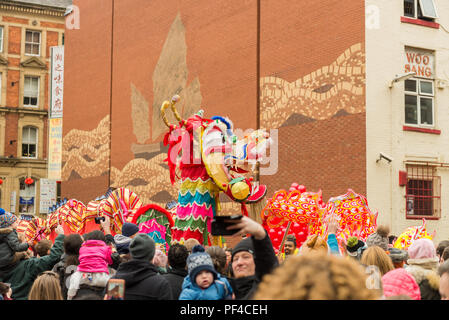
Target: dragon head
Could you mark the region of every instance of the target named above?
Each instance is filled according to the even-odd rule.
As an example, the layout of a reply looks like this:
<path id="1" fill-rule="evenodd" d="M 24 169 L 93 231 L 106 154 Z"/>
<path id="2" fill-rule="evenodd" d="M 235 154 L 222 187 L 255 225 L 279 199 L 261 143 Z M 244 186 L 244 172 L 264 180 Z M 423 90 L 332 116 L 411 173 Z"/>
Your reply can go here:
<path id="1" fill-rule="evenodd" d="M 166 136 L 164 142 L 170 145 L 168 161 L 173 182 L 175 174 L 174 172 L 177 165 L 201 165 L 205 167 L 208 174 L 219 188 L 235 201 L 251 201 L 251 196 L 262 187 L 255 188 L 251 178 L 247 178 L 244 174 L 249 173 L 249 165 L 255 166 L 257 162 L 263 161 L 263 157 L 271 141 L 268 134 L 263 130 L 256 130 L 240 139 L 235 135 L 232 121 L 226 117 L 215 116 L 210 119 L 204 118 L 202 110 L 186 120 L 181 119 L 175 107 L 175 103 L 179 101 L 179 97 L 175 95 L 170 102 L 165 101 L 161 108 L 162 119 L 170 130 Z M 168 122 L 164 111 L 170 106 L 179 123 L 175 125 Z M 263 191 L 267 189 L 262 186 Z"/>

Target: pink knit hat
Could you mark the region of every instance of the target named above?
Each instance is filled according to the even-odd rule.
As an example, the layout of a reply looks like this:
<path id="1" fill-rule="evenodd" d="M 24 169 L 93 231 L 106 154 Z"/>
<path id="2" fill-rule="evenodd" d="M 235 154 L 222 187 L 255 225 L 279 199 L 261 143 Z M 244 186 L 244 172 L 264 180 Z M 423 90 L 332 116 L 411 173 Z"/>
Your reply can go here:
<path id="1" fill-rule="evenodd" d="M 415 240 L 408 249 L 409 257 L 411 259 L 420 259 L 435 258 L 436 256 L 436 251 L 434 243 L 429 239 L 425 238 L 420 238 L 422 239 Z"/>
<path id="2" fill-rule="evenodd" d="M 386 273 L 382 278 L 384 296 L 387 297 L 393 296 L 404 295 L 410 296 L 414 300 L 421 300 L 421 296 L 420 289 L 417 283 L 411 274 L 402 268 L 397 268 L 393 270 Z"/>

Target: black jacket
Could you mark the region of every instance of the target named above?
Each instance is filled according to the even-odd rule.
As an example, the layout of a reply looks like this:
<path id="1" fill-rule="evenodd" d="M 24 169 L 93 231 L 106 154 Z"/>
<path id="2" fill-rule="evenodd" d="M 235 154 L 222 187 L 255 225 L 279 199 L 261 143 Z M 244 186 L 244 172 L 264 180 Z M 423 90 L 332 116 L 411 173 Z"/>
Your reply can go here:
<path id="1" fill-rule="evenodd" d="M 279 264 L 278 260 L 276 256 L 269 236 L 267 233 L 265 238 L 261 240 L 257 240 L 253 237 L 251 237 L 253 242 L 254 250 L 255 275 L 241 278 L 230 278 L 230 283 L 235 295 L 235 300 L 247 300 L 252 298 L 257 289 L 259 284 L 262 280 L 263 276 L 272 272 Z"/>
<path id="2" fill-rule="evenodd" d="M 163 277 L 168 281 L 171 291 L 173 300 L 178 300 L 182 290 L 182 286 L 184 279 L 188 274 L 187 270 L 183 269 L 169 269 L 167 273 L 163 274 Z"/>
<path id="3" fill-rule="evenodd" d="M 125 280 L 125 300 L 171 300 L 172 296 L 168 282 L 162 275 L 158 274 L 156 266 L 148 261 L 140 260 L 133 260 L 121 263 L 112 279 L 121 279 Z"/>
<path id="4" fill-rule="evenodd" d="M 23 243 L 19 241 L 17 232 L 12 228 L 0 228 L 0 267 L 5 267 L 12 263 L 14 256 L 15 252 L 22 252 L 28 250 L 28 245 L 25 241 Z"/>

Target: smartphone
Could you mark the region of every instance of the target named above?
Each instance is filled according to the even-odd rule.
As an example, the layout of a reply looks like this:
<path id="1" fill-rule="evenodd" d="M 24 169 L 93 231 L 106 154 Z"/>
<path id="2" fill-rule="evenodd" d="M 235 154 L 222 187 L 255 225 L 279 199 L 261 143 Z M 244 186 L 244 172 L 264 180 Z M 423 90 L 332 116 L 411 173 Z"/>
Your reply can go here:
<path id="1" fill-rule="evenodd" d="M 107 300 L 124 300 L 125 284 L 125 280 L 121 279 L 111 279 L 108 281 L 107 290 Z"/>
<path id="2" fill-rule="evenodd" d="M 233 215 L 231 216 L 217 216 L 212 220 L 211 227 L 211 234 L 215 236 L 229 236 L 234 234 L 238 232 L 239 230 L 240 229 L 235 229 L 229 230 L 225 229 L 229 226 L 231 226 L 235 224 L 231 222 L 227 222 L 224 220 L 234 220 L 232 221 L 240 220 L 242 219 L 242 215 Z"/>

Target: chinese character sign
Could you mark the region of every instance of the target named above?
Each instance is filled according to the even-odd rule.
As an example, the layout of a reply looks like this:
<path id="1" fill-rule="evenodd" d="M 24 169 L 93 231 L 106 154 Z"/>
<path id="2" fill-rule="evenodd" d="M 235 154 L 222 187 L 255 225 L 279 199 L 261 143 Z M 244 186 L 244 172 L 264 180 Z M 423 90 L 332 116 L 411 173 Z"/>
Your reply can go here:
<path id="1" fill-rule="evenodd" d="M 48 179 L 61 180 L 61 173 L 62 151 L 62 118 L 54 118 L 49 120 L 50 123 L 49 128 L 49 144 L 48 167 Z"/>
<path id="2" fill-rule="evenodd" d="M 51 107 L 50 118 L 62 118 L 63 112 L 63 95 L 64 73 L 64 46 L 57 46 L 51 48 Z"/>

